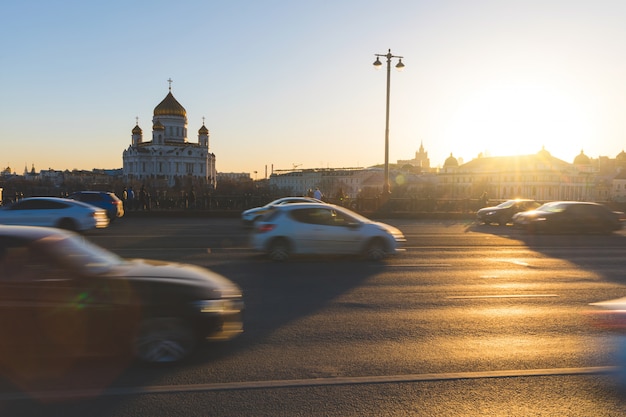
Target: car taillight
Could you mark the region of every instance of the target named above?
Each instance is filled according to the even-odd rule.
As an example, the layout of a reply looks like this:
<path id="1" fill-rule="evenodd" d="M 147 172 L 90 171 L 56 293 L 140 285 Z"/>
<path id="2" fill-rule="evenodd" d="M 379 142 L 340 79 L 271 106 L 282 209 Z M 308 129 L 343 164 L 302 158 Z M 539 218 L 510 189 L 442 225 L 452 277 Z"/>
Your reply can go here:
<path id="1" fill-rule="evenodd" d="M 257 230 L 259 233 L 268 232 L 274 229 L 275 228 L 275 224 L 261 224 L 257 229 Z"/>

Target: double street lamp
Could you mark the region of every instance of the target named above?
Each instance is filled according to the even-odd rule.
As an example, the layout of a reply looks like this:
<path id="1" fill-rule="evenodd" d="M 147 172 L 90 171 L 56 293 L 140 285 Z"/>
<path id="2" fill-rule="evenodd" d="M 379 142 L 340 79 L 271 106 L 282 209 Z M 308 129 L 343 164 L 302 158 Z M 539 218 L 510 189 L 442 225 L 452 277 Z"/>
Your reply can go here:
<path id="1" fill-rule="evenodd" d="M 390 96 L 390 71 L 392 58 L 398 58 L 399 60 L 395 66 L 398 71 L 401 71 L 405 66 L 402 62 L 402 56 L 394 56 L 389 49 L 387 54 L 375 54 L 376 60 L 373 64 L 376 69 L 380 69 L 382 67 L 382 63 L 379 58 L 382 57 L 386 57 L 387 61 L 387 73 L 386 96 L 386 116 L 385 139 L 385 149 L 384 172 L 383 195 L 387 198 L 391 192 L 390 190 L 389 171 L 389 118 Z"/>

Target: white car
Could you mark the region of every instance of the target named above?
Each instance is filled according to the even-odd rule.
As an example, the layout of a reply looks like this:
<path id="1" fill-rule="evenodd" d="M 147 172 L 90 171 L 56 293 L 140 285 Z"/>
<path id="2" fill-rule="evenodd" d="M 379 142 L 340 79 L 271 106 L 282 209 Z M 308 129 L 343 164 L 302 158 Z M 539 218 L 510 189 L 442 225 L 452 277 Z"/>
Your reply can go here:
<path id="1" fill-rule="evenodd" d="M 345 208 L 330 204 L 320 203 L 296 203 L 273 207 L 265 217 L 256 222 L 250 238 L 250 244 L 253 249 L 265 253 L 273 260 L 284 261 L 291 255 L 318 254 L 349 254 L 362 255 L 369 260 L 380 260 L 388 255 L 398 253 L 406 240 L 402 232 L 393 226 L 370 220 Z"/>
<path id="2" fill-rule="evenodd" d="M 8 206 L 0 207 L 0 224 L 54 227 L 81 232 L 96 228 L 105 228 L 110 224 L 106 211 L 97 207 L 78 201 L 68 199 L 52 197 L 33 197 L 20 200 Z"/>
<path id="3" fill-rule="evenodd" d="M 244 226 L 249 227 L 253 226 L 255 222 L 259 219 L 274 207 L 287 204 L 309 202 L 322 203 L 322 201 L 314 198 L 308 197 L 285 197 L 273 201 L 263 206 L 249 209 L 242 212 L 241 216 Z"/>

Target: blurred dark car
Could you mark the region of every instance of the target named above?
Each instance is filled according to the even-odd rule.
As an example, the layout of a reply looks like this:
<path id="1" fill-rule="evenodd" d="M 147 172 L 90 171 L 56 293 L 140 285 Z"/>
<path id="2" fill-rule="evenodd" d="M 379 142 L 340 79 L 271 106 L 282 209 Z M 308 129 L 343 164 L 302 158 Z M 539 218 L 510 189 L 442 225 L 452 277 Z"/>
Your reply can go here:
<path id="1" fill-rule="evenodd" d="M 535 210 L 514 214 L 513 223 L 515 227 L 522 228 L 530 232 L 577 233 L 596 233 L 607 234 L 621 229 L 624 216 L 624 212 L 612 211 L 602 204 L 590 202 L 558 201 L 544 204 Z"/>
<path id="2" fill-rule="evenodd" d="M 136 358 L 146 362 L 174 362 L 187 358 L 203 340 L 229 339 L 242 331 L 241 313 L 243 306 L 241 289 L 219 274 L 197 266 L 140 259 L 124 259 L 90 242 L 80 235 L 59 229 L 23 226 L 0 226 L 0 360 L 5 367 L 12 358 L 56 357 L 115 356 Z"/>
<path id="3" fill-rule="evenodd" d="M 83 202 L 106 210 L 108 216 L 111 222 L 118 218 L 123 217 L 124 211 L 123 203 L 113 192 L 89 191 L 81 191 L 70 194 L 67 198 Z"/>
<path id="4" fill-rule="evenodd" d="M 477 211 L 477 220 L 485 224 L 496 223 L 503 226 L 510 222 L 515 213 L 531 210 L 538 208 L 540 204 L 534 200 L 528 199 L 512 199 L 493 207 L 488 207 L 482 208 Z"/>

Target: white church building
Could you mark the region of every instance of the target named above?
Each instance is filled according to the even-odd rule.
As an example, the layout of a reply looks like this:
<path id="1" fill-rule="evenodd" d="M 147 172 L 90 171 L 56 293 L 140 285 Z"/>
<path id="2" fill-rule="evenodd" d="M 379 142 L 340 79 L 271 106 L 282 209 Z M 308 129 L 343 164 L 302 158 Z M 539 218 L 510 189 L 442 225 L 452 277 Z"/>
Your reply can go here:
<path id="1" fill-rule="evenodd" d="M 188 120 L 186 110 L 174 97 L 171 91 L 171 80 L 168 94 L 154 109 L 152 123 L 152 136 L 150 140 L 144 140 L 142 131 L 138 122 L 132 130 L 131 144 L 123 153 L 123 174 L 126 181 L 133 181 L 144 182 L 148 180 L 158 180 L 166 182 L 168 186 L 176 185 L 177 179 L 181 181 L 186 179 L 201 180 L 206 184 L 215 187 L 217 175 L 215 161 L 215 155 L 209 151 L 209 131 L 203 123 L 198 132 L 198 143 L 188 142 L 187 133 Z"/>

